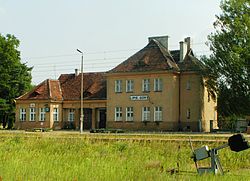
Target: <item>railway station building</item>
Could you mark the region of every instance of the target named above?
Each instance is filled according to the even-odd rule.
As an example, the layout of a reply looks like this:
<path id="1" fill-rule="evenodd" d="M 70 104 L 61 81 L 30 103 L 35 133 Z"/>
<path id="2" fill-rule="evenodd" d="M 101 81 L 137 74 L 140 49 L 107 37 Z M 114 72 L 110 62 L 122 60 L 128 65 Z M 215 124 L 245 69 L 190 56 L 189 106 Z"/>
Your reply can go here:
<path id="1" fill-rule="evenodd" d="M 205 86 L 205 80 L 201 73 L 203 65 L 194 55 L 191 45 L 191 39 L 188 37 L 180 42 L 180 48 L 177 50 L 169 50 L 168 41 L 168 36 L 148 37 L 148 44 L 136 53 L 109 71 L 105 72 L 83 73 L 83 105 L 84 121 L 83 128 L 88 130 L 91 129 L 106 128 L 130 130 L 165 131 L 189 131 L 208 132 L 217 127 L 217 120 L 216 101 L 211 98 Z M 16 99 L 16 117 L 15 128 L 20 129 L 45 128 L 62 129 L 80 129 L 80 118 L 81 76 L 76 69 L 73 74 L 63 74 L 56 80 L 47 79 L 37 86 L 31 91 L 23 95 Z"/>

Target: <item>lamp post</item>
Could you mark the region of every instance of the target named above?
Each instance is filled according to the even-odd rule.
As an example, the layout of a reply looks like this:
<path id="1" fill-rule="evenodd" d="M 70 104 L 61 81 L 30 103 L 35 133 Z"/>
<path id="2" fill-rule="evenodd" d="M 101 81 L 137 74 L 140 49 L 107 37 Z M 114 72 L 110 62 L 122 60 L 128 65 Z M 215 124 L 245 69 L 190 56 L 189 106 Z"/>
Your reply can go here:
<path id="1" fill-rule="evenodd" d="M 83 117 L 84 119 L 83 110 L 83 52 L 81 50 L 77 49 L 78 52 L 81 53 L 81 90 L 80 105 L 80 133 L 84 132 L 83 131 Z"/>

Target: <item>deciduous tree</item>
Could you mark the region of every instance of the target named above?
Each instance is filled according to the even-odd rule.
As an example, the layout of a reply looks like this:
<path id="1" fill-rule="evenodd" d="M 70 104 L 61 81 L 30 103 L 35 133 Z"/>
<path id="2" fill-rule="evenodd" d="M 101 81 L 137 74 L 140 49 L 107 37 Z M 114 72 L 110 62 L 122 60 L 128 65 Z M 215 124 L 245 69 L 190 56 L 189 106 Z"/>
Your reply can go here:
<path id="1" fill-rule="evenodd" d="M 4 36 L 0 34 L 0 122 L 2 122 L 4 128 L 8 122 L 10 127 L 14 118 L 15 106 L 14 101 L 17 97 L 21 95 L 27 90 L 31 88 L 31 72 L 32 68 L 28 67 L 25 63 L 21 63 L 20 54 L 18 50 L 19 44 L 19 40 L 15 36 L 8 34 Z"/>
<path id="2" fill-rule="evenodd" d="M 212 53 L 209 57 L 203 57 L 202 59 L 206 66 L 205 76 L 210 77 L 206 83 L 210 93 L 217 93 L 218 97 L 218 108 L 219 112 L 222 116 L 237 115 L 250 115 L 250 0 L 222 0 L 221 5 L 222 13 L 216 17 L 216 21 L 214 22 L 215 32 L 208 36 L 209 41 L 208 43 Z"/>

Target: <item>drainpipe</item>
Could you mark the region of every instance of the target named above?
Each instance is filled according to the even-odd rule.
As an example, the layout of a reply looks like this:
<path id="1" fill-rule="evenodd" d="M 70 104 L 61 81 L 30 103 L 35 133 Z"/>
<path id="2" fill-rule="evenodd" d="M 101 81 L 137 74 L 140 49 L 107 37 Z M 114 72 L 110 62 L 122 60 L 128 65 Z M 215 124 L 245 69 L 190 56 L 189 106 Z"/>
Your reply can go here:
<path id="1" fill-rule="evenodd" d="M 179 93 L 178 91 L 179 95 L 179 101 L 178 105 L 179 109 L 178 118 L 178 131 L 181 131 L 181 71 L 179 74 L 179 83 L 178 81 L 179 85 Z"/>

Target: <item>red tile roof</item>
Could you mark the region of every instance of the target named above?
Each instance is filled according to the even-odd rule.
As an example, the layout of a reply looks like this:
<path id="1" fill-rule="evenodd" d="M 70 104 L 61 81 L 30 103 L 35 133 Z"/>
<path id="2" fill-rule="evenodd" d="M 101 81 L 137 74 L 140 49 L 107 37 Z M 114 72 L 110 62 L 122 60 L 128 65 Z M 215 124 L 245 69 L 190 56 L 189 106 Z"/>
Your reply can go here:
<path id="1" fill-rule="evenodd" d="M 202 63 L 196 58 L 195 58 L 193 53 L 191 49 L 186 54 L 185 58 L 181 63 L 180 60 L 180 50 L 177 50 L 169 51 L 156 40 L 152 39 L 148 44 L 148 45 L 123 62 L 110 71 L 107 72 L 109 73 L 113 73 L 132 72 L 136 72 L 159 71 L 165 71 L 172 70 L 180 72 L 178 71 L 195 71 L 200 70 L 201 66 L 202 68 Z"/>
<path id="2" fill-rule="evenodd" d="M 164 47 L 157 41 L 153 39 L 148 44 L 148 45 L 123 62 L 113 69 L 109 71 L 110 73 L 121 72 L 137 72 L 154 71 L 169 70 L 173 70 L 171 69 L 177 70 L 179 69 L 176 63 L 168 50 Z"/>
<path id="3" fill-rule="evenodd" d="M 136 72 L 159 71 L 167 71 L 172 70 L 180 72 L 185 71 L 197 71 L 202 67 L 202 63 L 196 58 L 195 58 L 191 49 L 188 51 L 184 59 L 181 63 L 179 59 L 180 55 L 180 50 L 169 51 L 156 40 L 152 39 L 148 44 L 148 45 L 120 64 L 113 69 L 106 73 L 127 72 Z M 37 86 L 31 91 L 18 98 L 19 99 L 31 99 L 38 100 L 42 99 L 51 100 L 80 100 L 81 90 L 81 74 L 75 76 L 75 74 L 62 74 L 58 80 L 46 80 Z M 107 95 L 106 90 L 106 80 L 105 73 L 101 72 L 97 73 L 83 73 L 83 93 L 84 99 L 90 100 L 101 99 L 106 99 Z"/>
<path id="4" fill-rule="evenodd" d="M 106 80 L 104 74 L 105 73 L 100 72 L 98 73 L 84 73 L 83 76 L 83 89 L 84 99 L 106 99 Z M 80 93 L 81 91 L 81 73 L 77 76 L 74 75 L 76 74 L 62 74 L 59 78 L 59 80 L 61 84 L 62 91 L 64 100 L 79 100 L 81 95 Z"/>
<path id="5" fill-rule="evenodd" d="M 81 84 L 81 73 L 77 76 L 74 75 L 76 74 L 62 74 L 59 78 L 58 80 L 51 80 L 47 79 L 37 86 L 31 91 L 17 98 L 19 100 L 75 100 L 80 100 Z M 84 90 L 83 88 L 84 99 L 89 99 L 93 100 L 100 99 L 106 99 L 106 80 L 104 74 L 106 74 L 101 72 L 99 73 L 84 73 L 83 78 L 83 84 Z"/>
<path id="6" fill-rule="evenodd" d="M 49 88 L 50 92 L 50 96 L 52 99 L 53 100 L 62 100 L 63 98 L 63 97 L 61 89 L 60 82 L 57 80 L 50 80 Z"/>
<path id="7" fill-rule="evenodd" d="M 196 71 L 200 72 L 199 71 L 204 68 L 204 66 L 202 62 L 195 57 L 191 49 L 190 51 L 188 51 L 183 61 L 182 62 L 178 62 L 178 66 L 182 72 L 189 71 Z"/>
<path id="8" fill-rule="evenodd" d="M 44 81 L 37 86 L 31 91 L 23 95 L 16 99 L 21 100 L 28 100 L 26 99 L 33 100 L 62 100 L 62 94 L 60 86 L 60 82 L 57 80 L 52 80 L 48 79 Z"/>

